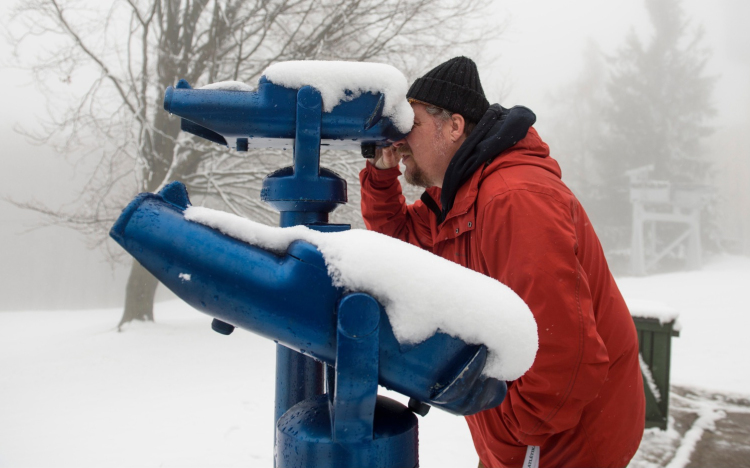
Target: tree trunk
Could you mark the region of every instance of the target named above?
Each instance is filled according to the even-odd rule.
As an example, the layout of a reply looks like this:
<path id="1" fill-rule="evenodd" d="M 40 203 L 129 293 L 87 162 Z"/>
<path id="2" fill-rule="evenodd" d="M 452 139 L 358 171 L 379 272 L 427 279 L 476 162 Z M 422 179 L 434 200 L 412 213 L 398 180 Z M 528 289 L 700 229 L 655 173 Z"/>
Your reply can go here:
<path id="1" fill-rule="evenodd" d="M 153 307 L 155 294 L 158 284 L 158 280 L 153 276 L 135 260 L 133 261 L 126 288 L 125 306 L 122 317 L 118 326 L 119 331 L 124 324 L 134 320 L 147 321 L 154 321 Z"/>

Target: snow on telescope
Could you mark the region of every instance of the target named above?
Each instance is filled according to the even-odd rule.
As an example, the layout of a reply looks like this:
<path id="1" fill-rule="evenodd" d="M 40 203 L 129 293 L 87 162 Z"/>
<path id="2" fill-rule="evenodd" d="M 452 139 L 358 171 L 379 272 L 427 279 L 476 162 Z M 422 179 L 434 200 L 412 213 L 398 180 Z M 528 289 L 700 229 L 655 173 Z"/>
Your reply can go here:
<path id="1" fill-rule="evenodd" d="M 377 366 L 380 384 L 415 399 L 457 415 L 467 415 L 498 406 L 506 395 L 505 380 L 515 380 L 531 366 L 537 350 L 537 326 L 527 305 L 507 287 L 493 279 L 426 252 L 407 243 L 362 229 L 323 234 L 303 227 L 274 229 L 228 213 L 192 206 L 184 185 L 175 181 L 157 194 L 141 193 L 125 209 L 109 234 L 135 259 L 181 299 L 229 327 L 243 328 L 335 367 L 337 360 L 337 308 L 349 293 L 363 291 L 374 294 L 384 303 L 377 335 Z M 404 278 L 421 278 L 414 284 L 403 288 Z"/>
<path id="2" fill-rule="evenodd" d="M 403 137 L 412 127 L 413 113 L 408 103 L 403 97 L 406 93 L 406 80 L 399 71 L 388 65 L 371 63 L 303 61 L 278 63 L 266 69 L 255 90 L 246 84 L 237 82 L 222 82 L 195 89 L 185 80 L 180 80 L 176 86 L 167 88 L 164 99 L 164 109 L 181 118 L 181 130 L 240 151 L 245 151 L 249 148 L 292 148 L 299 131 L 300 123 L 297 118 L 298 92 L 308 86 L 316 89 L 322 97 L 320 133 L 320 146 L 336 149 L 361 149 L 364 156 L 373 157 L 375 146 L 385 146 Z"/>

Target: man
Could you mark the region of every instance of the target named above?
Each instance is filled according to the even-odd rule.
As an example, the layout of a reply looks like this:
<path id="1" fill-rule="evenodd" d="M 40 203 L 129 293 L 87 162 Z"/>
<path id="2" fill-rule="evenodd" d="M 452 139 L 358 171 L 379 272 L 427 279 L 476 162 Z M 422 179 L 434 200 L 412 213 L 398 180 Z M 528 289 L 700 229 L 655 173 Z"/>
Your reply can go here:
<path id="1" fill-rule="evenodd" d="M 521 106 L 508 110 L 487 102 L 473 60 L 459 56 L 436 67 L 412 85 L 407 95 L 415 112 L 414 127 L 406 137 L 379 153 L 361 172 L 363 218 L 368 228 L 404 240 L 462 265 L 492 277 L 511 287 L 529 306 L 538 324 L 539 349 L 533 366 L 524 376 L 508 384 L 508 393 L 501 406 L 466 417 L 479 458 L 486 467 L 517 467 L 536 458 L 541 467 L 625 467 L 637 450 L 644 430 L 645 402 L 639 364 L 637 335 L 631 317 L 609 270 L 600 244 L 583 208 L 561 180 L 560 168 L 533 127 L 536 115 Z M 420 201 L 407 206 L 398 181 L 399 161 L 404 165 L 406 181 L 427 188 Z"/>

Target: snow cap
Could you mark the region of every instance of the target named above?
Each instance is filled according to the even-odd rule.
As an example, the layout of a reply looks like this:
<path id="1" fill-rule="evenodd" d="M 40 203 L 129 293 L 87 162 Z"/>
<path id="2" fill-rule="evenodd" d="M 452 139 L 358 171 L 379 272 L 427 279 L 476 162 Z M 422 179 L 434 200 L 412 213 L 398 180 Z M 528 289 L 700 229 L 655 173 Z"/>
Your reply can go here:
<path id="1" fill-rule="evenodd" d="M 263 73 L 267 80 L 275 84 L 289 88 L 297 89 L 309 85 L 321 92 L 324 112 L 331 112 L 339 103 L 350 101 L 367 92 L 383 94 L 385 98 L 383 116 L 388 117 L 400 132 L 408 133 L 413 126 L 414 114 L 406 98 L 407 82 L 403 74 L 393 66 L 379 63 L 334 61 L 289 61 L 276 63 L 268 67 Z"/>
<path id="2" fill-rule="evenodd" d="M 240 91 L 249 92 L 254 91 L 254 88 L 251 86 L 242 82 L 236 81 L 222 81 L 208 84 L 200 87 L 197 89 L 214 90 L 236 91 Z"/>
<path id="3" fill-rule="evenodd" d="M 350 291 L 360 291 L 372 295 L 384 306 L 396 339 L 403 344 L 421 343 L 439 331 L 458 338 L 469 344 L 485 344 L 489 354 L 482 374 L 501 380 L 516 380 L 530 368 L 535 358 L 538 346 L 537 325 L 532 313 L 521 298 L 499 281 L 471 270 L 407 243 L 372 231 L 353 230 L 325 234 L 302 226 L 285 228 L 271 227 L 228 213 L 200 207 L 187 207 L 185 219 L 209 226 L 239 240 L 282 254 L 294 240 L 304 240 L 316 246 L 323 256 L 334 285 Z"/>

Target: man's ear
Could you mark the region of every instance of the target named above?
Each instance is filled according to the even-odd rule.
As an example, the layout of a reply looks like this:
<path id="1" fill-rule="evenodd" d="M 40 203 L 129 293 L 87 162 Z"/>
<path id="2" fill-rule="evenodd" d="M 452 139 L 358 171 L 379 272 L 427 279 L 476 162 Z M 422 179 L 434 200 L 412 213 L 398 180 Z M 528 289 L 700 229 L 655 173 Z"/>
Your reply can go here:
<path id="1" fill-rule="evenodd" d="M 452 142 L 457 142 L 463 136 L 464 132 L 465 124 L 465 120 L 463 116 L 459 114 L 455 113 L 451 115 L 451 120 L 450 137 Z"/>

